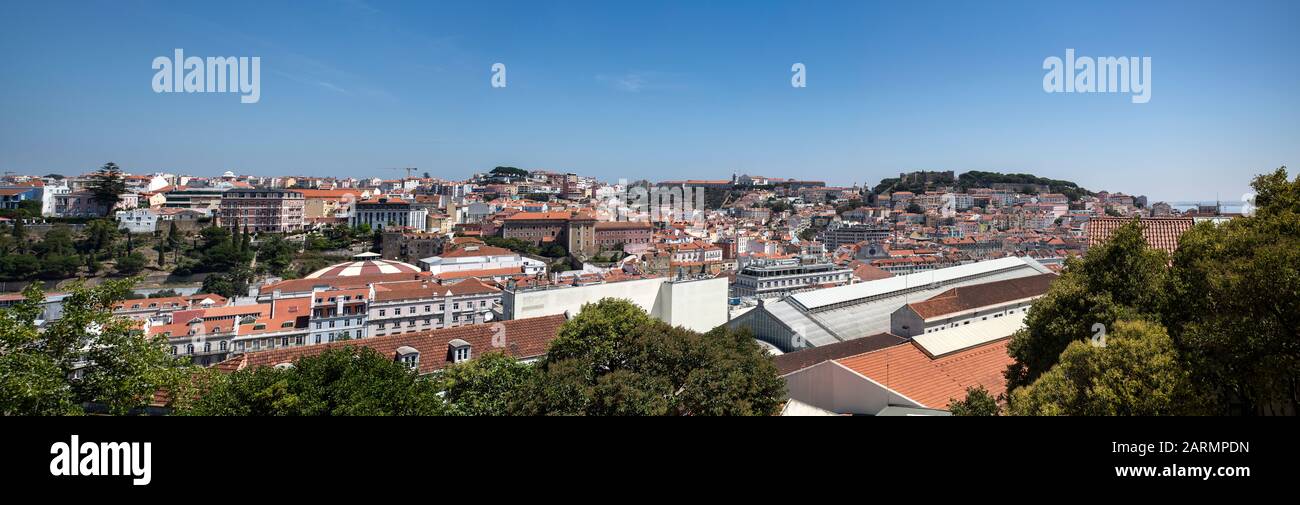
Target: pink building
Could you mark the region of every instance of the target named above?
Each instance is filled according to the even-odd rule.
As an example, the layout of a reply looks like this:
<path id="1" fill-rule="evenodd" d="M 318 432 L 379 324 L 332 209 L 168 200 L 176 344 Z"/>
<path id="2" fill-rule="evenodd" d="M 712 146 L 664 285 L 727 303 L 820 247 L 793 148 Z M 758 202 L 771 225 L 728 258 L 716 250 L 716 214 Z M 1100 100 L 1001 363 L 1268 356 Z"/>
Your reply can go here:
<path id="1" fill-rule="evenodd" d="M 238 228 L 252 232 L 290 233 L 303 230 L 305 201 L 303 194 L 295 191 L 263 189 L 232 189 L 222 195 L 219 218 L 221 226 L 234 230 Z"/>

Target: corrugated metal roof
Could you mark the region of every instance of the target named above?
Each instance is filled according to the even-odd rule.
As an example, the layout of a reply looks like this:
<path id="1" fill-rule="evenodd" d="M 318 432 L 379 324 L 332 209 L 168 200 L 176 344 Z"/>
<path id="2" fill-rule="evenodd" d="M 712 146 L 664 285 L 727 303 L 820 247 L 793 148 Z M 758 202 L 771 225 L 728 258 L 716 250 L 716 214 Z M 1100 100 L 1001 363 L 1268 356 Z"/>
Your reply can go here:
<path id="1" fill-rule="evenodd" d="M 837 306 L 822 305 L 821 310 L 807 310 L 794 298 L 844 288 L 830 288 L 792 296 L 771 302 L 737 320 L 750 320 L 755 312 L 764 312 L 803 340 L 797 347 L 816 347 L 890 331 L 891 314 L 907 303 L 924 300 L 952 288 L 1031 276 L 1050 271 L 1031 258 L 1005 258 L 984 263 L 990 264 L 977 269 L 968 268 L 982 263 L 960 266 L 913 275 L 924 275 L 933 282 L 915 285 L 882 285 L 872 288 L 868 298 L 847 298 L 848 303 Z M 772 342 L 787 352 L 795 350 L 781 338 L 773 338 Z M 875 281 L 861 285 L 883 282 Z M 942 271 L 960 269 L 953 272 Z"/>
<path id="2" fill-rule="evenodd" d="M 1024 320 L 1027 314 L 1024 310 L 1016 313 L 974 322 L 967 324 L 914 336 L 913 340 L 931 357 L 939 357 L 1008 337 L 1024 326 Z"/>
<path id="3" fill-rule="evenodd" d="M 942 284 L 966 277 L 987 274 L 1003 270 L 1026 266 L 1033 268 L 1041 273 L 1051 273 L 1051 271 L 1031 258 L 1023 257 L 1008 257 L 893 277 L 845 286 L 831 288 L 796 294 L 789 297 L 808 310 L 816 310 L 820 308 L 928 285 Z"/>

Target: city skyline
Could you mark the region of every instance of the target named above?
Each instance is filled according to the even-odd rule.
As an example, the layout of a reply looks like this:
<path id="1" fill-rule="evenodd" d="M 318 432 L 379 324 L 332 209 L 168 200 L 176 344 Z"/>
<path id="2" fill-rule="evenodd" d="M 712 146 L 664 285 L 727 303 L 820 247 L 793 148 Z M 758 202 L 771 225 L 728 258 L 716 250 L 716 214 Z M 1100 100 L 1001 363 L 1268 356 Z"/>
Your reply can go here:
<path id="1" fill-rule="evenodd" d="M 405 173 L 383 169 L 411 166 L 435 176 L 458 180 L 499 165 L 589 174 L 604 180 L 720 179 L 746 173 L 872 186 L 881 179 L 916 170 L 993 171 L 1071 180 L 1089 189 L 1148 195 L 1153 201 L 1238 200 L 1254 176 L 1292 162 L 1300 152 L 1297 100 L 1287 86 L 1298 76 L 1286 50 L 1299 42 L 1287 23 L 1298 11 L 1290 2 L 1104 5 L 1070 11 L 1011 2 L 996 10 L 954 2 L 920 7 L 858 3 L 706 5 L 676 3 L 650 8 L 592 3 L 488 6 L 339 1 L 314 6 L 246 4 L 243 8 L 161 4 L 15 5 L 12 26 L 0 35 L 9 56 L 0 83 L 0 172 L 81 174 L 111 160 L 137 173 L 164 171 L 214 177 L 228 170 L 241 174 L 395 178 Z M 154 93 L 150 62 L 177 49 L 199 56 L 261 57 L 261 101 L 249 104 L 221 94 Z M 1151 101 L 1133 104 L 1126 95 L 1044 93 L 1043 58 L 1064 56 L 1070 48 L 1089 56 L 1151 57 Z M 807 66 L 807 88 L 790 87 L 794 62 Z M 508 86 L 492 88 L 493 63 L 508 67 Z"/>

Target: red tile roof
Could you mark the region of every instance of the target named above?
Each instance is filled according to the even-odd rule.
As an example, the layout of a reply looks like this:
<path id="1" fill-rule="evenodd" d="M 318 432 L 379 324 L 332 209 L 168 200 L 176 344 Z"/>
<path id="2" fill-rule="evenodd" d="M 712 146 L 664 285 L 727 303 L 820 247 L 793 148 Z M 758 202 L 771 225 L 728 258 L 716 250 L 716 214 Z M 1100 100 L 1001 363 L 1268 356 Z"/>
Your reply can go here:
<path id="1" fill-rule="evenodd" d="M 1142 217 L 1139 221 L 1143 228 L 1143 235 L 1149 247 L 1166 251 L 1171 254 L 1177 249 L 1179 238 L 1194 225 L 1194 219 L 1189 217 Z M 1102 243 L 1109 239 L 1117 229 L 1130 222 L 1134 218 L 1118 217 L 1096 217 L 1089 220 L 1087 227 L 1088 246 L 1093 247 Z"/>
<path id="2" fill-rule="evenodd" d="M 353 288 L 364 287 L 371 283 L 392 282 L 425 279 L 431 276 L 426 272 L 402 272 L 404 273 L 381 274 L 366 274 L 349 277 L 321 278 L 311 278 L 286 280 L 271 284 L 260 286 L 259 295 L 267 295 L 278 289 L 285 293 L 311 292 L 315 286 L 321 286 L 339 288 Z"/>
<path id="3" fill-rule="evenodd" d="M 444 252 L 440 257 L 445 258 L 488 256 L 517 255 L 509 249 L 471 243 L 469 244 L 461 245 L 449 251 Z"/>
<path id="4" fill-rule="evenodd" d="M 569 212 L 518 212 L 506 218 L 507 221 L 532 220 L 567 220 L 571 217 Z"/>
<path id="5" fill-rule="evenodd" d="M 883 270 L 870 264 L 857 261 L 855 261 L 849 265 L 852 269 L 853 275 L 863 282 L 888 278 L 894 276 L 890 272 Z"/>
<path id="6" fill-rule="evenodd" d="M 913 342 L 837 360 L 838 363 L 930 408 L 946 409 L 951 399 L 964 399 L 966 387 L 983 385 L 995 398 L 1006 390 L 1003 372 L 1013 360 L 1007 353 L 1008 338 L 996 341 L 932 360 Z"/>
<path id="7" fill-rule="evenodd" d="M 473 270 L 450 271 L 437 274 L 435 278 L 441 280 L 450 280 L 483 277 L 500 277 L 523 274 L 523 267 L 510 267 L 506 268 L 479 269 Z"/>
<path id="8" fill-rule="evenodd" d="M 543 317 L 505 321 L 421 332 L 360 339 L 247 353 L 236 356 L 215 366 L 218 370 L 232 371 L 250 367 L 274 365 L 293 362 L 300 358 L 320 354 L 326 350 L 352 346 L 370 347 L 386 357 L 395 358 L 397 349 L 404 346 L 415 348 L 420 354 L 418 370 L 421 375 L 437 371 L 452 364 L 450 343 L 454 340 L 463 340 L 471 346 L 471 358 L 494 352 L 502 352 L 517 359 L 535 358 L 544 355 L 551 341 L 555 339 L 566 318 L 563 314 Z"/>

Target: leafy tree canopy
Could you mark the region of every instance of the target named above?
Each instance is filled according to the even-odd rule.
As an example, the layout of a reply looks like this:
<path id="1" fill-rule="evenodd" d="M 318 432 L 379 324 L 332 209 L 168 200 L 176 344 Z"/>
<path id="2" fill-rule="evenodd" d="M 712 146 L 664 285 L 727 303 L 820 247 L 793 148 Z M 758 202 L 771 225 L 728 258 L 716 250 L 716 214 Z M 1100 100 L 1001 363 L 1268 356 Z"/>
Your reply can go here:
<path id="1" fill-rule="evenodd" d="M 64 300 L 62 317 L 46 323 L 42 331 L 37 329 L 36 320 L 41 317 L 41 305 L 44 295 L 35 283 L 24 290 L 25 300 L 0 312 L 0 415 L 65 415 L 83 413 L 83 403 L 97 404 L 113 414 L 125 414 L 149 404 L 155 392 L 176 386 L 188 371 L 171 355 L 165 339 L 144 337 L 131 320 L 112 315 L 112 305 L 124 299 L 135 279 L 109 281 L 95 288 L 76 284 Z M 79 369 L 83 372 L 79 377 L 73 372 Z"/>
<path id="2" fill-rule="evenodd" d="M 211 371 L 197 376 L 175 405 L 175 413 L 183 415 L 250 416 L 389 415 L 436 415 L 446 413 L 434 382 L 418 376 L 404 365 L 382 355 L 368 347 L 349 347 L 327 350 L 320 354 L 299 359 L 290 368 L 258 367 L 241 370 L 227 374 Z"/>
<path id="3" fill-rule="evenodd" d="M 1060 356 L 1060 361 L 1031 385 L 1015 390 L 1011 408 L 1012 415 L 1079 415 L 1102 416 L 1129 415 L 1195 415 L 1207 412 L 1207 396 L 1199 390 L 1165 330 L 1160 324 L 1144 321 L 1121 320 L 1115 324 L 1102 345 L 1079 341 L 1072 342 Z"/>
<path id="4" fill-rule="evenodd" d="M 606 299 L 584 306 L 583 310 L 563 327 L 540 366 L 536 380 L 526 388 L 514 410 L 521 414 L 576 415 L 772 415 L 784 400 L 784 385 L 770 360 L 746 331 L 730 331 L 724 327 L 702 334 L 658 321 L 627 300 Z"/>

